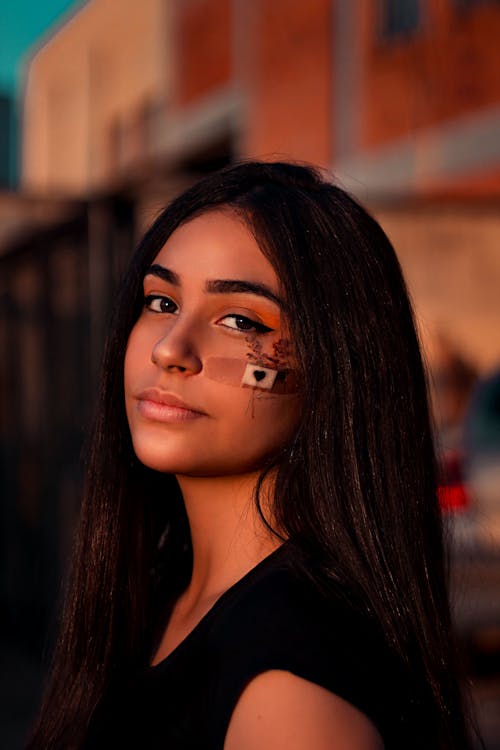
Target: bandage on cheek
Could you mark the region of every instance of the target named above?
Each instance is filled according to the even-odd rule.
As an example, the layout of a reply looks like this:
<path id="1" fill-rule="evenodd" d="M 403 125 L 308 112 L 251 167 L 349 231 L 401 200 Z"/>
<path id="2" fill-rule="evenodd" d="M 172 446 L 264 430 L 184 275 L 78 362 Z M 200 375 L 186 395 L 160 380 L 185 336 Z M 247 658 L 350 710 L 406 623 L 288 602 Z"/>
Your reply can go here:
<path id="1" fill-rule="evenodd" d="M 203 371 L 206 377 L 218 382 L 237 387 L 252 388 L 274 394 L 292 394 L 298 392 L 297 379 L 293 370 L 279 370 L 235 358 L 209 357 L 204 362 Z"/>

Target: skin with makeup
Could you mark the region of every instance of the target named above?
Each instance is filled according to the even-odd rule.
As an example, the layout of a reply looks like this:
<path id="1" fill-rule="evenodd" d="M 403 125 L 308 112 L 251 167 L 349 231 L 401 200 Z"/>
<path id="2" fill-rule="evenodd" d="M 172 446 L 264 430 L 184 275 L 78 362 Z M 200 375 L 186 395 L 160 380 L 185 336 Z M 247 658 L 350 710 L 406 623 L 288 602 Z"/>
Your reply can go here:
<path id="1" fill-rule="evenodd" d="M 157 471 L 174 473 L 181 489 L 189 521 L 193 551 L 193 569 L 189 586 L 176 602 L 153 663 L 160 662 L 177 647 L 226 590 L 274 550 L 278 544 L 255 511 L 253 492 L 264 461 L 291 438 L 299 417 L 301 398 L 294 385 L 276 392 L 242 382 L 248 364 L 288 376 L 293 375 L 293 356 L 287 336 L 277 275 L 242 220 L 228 211 L 212 211 L 185 223 L 172 234 L 144 276 L 144 308 L 129 337 L 125 361 L 126 410 L 135 452 L 143 463 Z M 226 750 L 331 747 L 369 750 L 381 747 L 380 738 L 370 721 L 355 708 L 323 688 L 286 672 L 275 670 L 259 676 L 244 690 L 229 726 L 225 746 Z M 288 348 L 288 358 L 281 353 Z"/>

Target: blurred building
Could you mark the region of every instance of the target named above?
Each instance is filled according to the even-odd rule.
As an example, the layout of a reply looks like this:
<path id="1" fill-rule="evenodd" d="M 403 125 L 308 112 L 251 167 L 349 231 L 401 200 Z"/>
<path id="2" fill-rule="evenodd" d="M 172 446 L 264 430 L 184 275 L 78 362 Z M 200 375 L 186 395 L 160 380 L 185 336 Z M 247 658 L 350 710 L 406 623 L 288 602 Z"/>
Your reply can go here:
<path id="1" fill-rule="evenodd" d="M 24 190 L 48 194 L 85 195 L 92 191 L 107 189 L 130 167 L 146 157 L 155 108 L 161 106 L 170 98 L 172 82 L 172 25 L 169 16 L 170 4 L 162 0 L 145 0 L 138 3 L 134 0 L 94 0 L 85 4 L 36 51 L 29 65 L 24 104 L 23 155 L 22 181 Z"/>
<path id="2" fill-rule="evenodd" d="M 167 166 L 176 167 L 180 160 L 195 158 L 202 152 L 228 158 L 238 155 L 284 153 L 328 165 L 331 156 L 332 42 L 330 1 L 293 2 L 235 2 L 228 0 L 146 0 L 139 5 L 135 0 L 91 0 L 34 55 L 29 67 L 25 98 L 25 123 L 23 143 L 23 183 L 26 189 L 81 194 L 109 188 L 121 178 Z"/>
<path id="3" fill-rule="evenodd" d="M 143 0 L 90 0 L 33 55 L 27 76 L 23 144 L 23 186 L 27 191 L 53 195 L 93 195 L 126 186 L 133 191 L 139 229 L 189 174 L 239 157 L 296 158 L 331 168 L 341 183 L 378 210 L 402 254 L 418 310 L 427 326 L 451 337 L 484 371 L 500 359 L 500 345 L 492 334 L 500 313 L 499 296 L 488 292 L 500 278 L 500 264 L 495 249 L 500 230 L 495 201 L 500 195 L 500 90 L 498 86 L 500 7 L 490 0 L 308 0 Z M 435 295 L 436 282 L 447 274 L 441 295 Z M 466 263 L 472 265 L 476 283 L 472 283 Z M 446 203 L 445 218 L 439 206 Z"/>
<path id="4" fill-rule="evenodd" d="M 500 186 L 500 91 L 498 85 L 500 58 L 496 40 L 500 31 L 500 7 L 492 0 L 397 0 L 344 2 L 335 3 L 335 71 L 339 106 L 335 108 L 335 165 L 363 186 L 377 192 L 414 191 L 436 194 L 441 190 L 470 193 L 472 187 L 483 191 Z"/>
<path id="5" fill-rule="evenodd" d="M 500 4 L 494 0 L 143 0 L 89 0 L 33 52 L 27 69 L 22 132 L 22 197 L 0 196 L 0 347 L 9 354 L 0 361 L 0 477 L 5 496 L 0 508 L 0 595 L 14 627 L 46 627 L 66 560 L 80 495 L 79 453 L 84 430 L 90 419 L 104 337 L 116 284 L 143 227 L 176 191 L 203 173 L 242 157 L 297 159 L 316 163 L 329 170 L 376 213 L 397 248 L 412 293 L 429 359 L 438 369 L 460 360 L 482 374 L 500 366 L 500 212 L 500 44 Z M 438 344 L 445 339 L 454 356 L 443 357 Z"/>
<path id="6" fill-rule="evenodd" d="M 199 150 L 216 132 L 230 139 L 233 155 L 268 157 L 282 155 L 323 164 L 364 192 L 429 191 L 500 187 L 500 92 L 498 87 L 500 16 L 498 3 L 487 0 L 314 0 L 300 0 L 191 0 L 91 0 L 35 53 L 30 63 L 26 90 L 23 150 L 23 179 L 26 189 L 81 192 L 109 186 L 116 178 L 149 159 L 177 159 L 180 153 Z"/>

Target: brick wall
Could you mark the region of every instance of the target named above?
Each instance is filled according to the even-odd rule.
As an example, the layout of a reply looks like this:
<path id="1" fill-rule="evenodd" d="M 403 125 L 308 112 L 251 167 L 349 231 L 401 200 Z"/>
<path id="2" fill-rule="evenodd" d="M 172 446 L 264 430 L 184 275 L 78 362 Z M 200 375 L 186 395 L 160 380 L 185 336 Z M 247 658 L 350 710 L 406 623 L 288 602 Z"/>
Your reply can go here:
<path id="1" fill-rule="evenodd" d="M 228 84 L 232 74 L 231 46 L 232 42 L 232 0 L 177 0 L 176 9 L 176 84 L 175 104 L 180 107 L 188 105 Z"/>
<path id="2" fill-rule="evenodd" d="M 500 9 L 497 4 L 484 2 L 462 11 L 453 0 L 428 0 L 422 3 L 421 26 L 410 35 L 391 39 L 381 39 L 376 12 L 377 4 L 367 0 L 358 3 L 357 25 L 361 40 L 360 82 L 362 110 L 360 134 L 362 147 L 377 145 L 405 135 L 500 103 L 499 68 Z"/>
<path id="3" fill-rule="evenodd" d="M 238 20 L 238 46 L 239 64 L 247 94 L 247 119 L 242 140 L 242 149 L 245 154 L 270 158 L 283 155 L 327 165 L 331 158 L 331 105 L 332 99 L 331 0 L 272 0 L 254 0 L 244 8 Z"/>

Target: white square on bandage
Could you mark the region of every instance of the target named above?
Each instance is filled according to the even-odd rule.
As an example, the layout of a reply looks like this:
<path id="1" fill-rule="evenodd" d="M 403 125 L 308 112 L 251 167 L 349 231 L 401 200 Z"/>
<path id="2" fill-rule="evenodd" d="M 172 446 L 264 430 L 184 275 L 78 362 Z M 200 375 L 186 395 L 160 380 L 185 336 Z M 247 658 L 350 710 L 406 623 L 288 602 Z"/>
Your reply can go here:
<path id="1" fill-rule="evenodd" d="M 273 386 L 277 375 L 277 371 L 272 369 L 263 367 L 253 364 L 247 364 L 243 376 L 241 383 L 242 386 L 247 386 L 270 390 Z"/>

